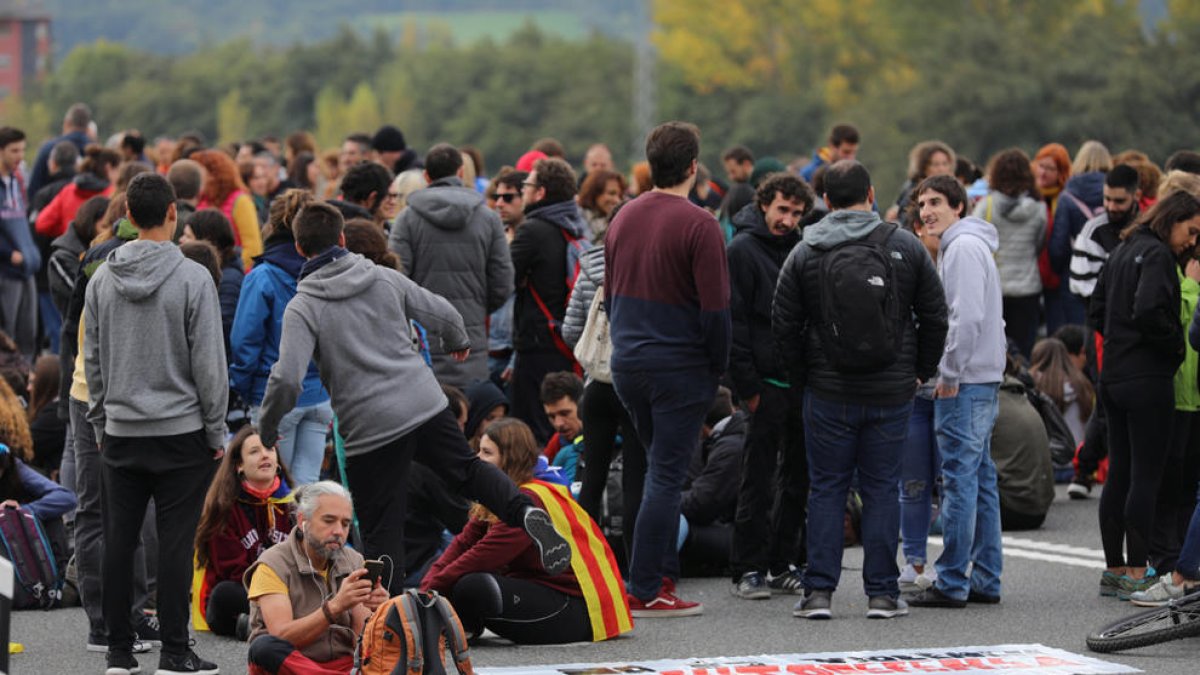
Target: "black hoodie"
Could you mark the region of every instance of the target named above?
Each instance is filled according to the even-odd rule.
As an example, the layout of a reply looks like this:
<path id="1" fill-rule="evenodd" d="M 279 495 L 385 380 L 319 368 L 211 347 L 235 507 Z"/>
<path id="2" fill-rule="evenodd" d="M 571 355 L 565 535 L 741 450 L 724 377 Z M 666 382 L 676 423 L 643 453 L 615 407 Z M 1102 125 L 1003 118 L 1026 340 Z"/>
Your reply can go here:
<path id="1" fill-rule="evenodd" d="M 798 228 L 783 236 L 771 234 L 759 205 L 752 202 L 741 209 L 733 218 L 735 233 L 727 248 L 731 289 L 731 301 L 733 336 L 729 372 L 736 393 L 741 400 L 749 398 L 762 391 L 764 378 L 787 382 L 785 370 L 776 355 L 771 325 L 772 307 L 776 285 L 783 262 L 801 238 Z"/>

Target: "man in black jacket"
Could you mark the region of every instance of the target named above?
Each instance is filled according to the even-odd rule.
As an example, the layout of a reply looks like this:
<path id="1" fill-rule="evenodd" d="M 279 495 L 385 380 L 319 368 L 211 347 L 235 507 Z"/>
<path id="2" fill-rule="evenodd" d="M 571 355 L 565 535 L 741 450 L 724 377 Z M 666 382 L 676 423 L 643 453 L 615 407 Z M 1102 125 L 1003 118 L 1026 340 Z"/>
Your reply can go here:
<path id="1" fill-rule="evenodd" d="M 843 160 L 831 166 L 825 174 L 825 201 L 832 210 L 822 221 L 805 229 L 803 242 L 793 250 L 784 264 L 776 291 L 772 323 L 775 339 L 794 386 L 805 386 L 804 421 L 811 482 L 808 504 L 807 569 L 804 575 L 805 598 L 793 609 L 796 616 L 817 619 L 831 618 L 831 597 L 840 578 L 845 504 L 851 482 L 856 473 L 863 504 L 864 587 L 869 597 L 869 618 L 889 618 L 907 613 L 897 585 L 899 442 L 905 437 L 916 385 L 936 375 L 948 326 L 945 294 L 928 254 L 915 236 L 883 223 L 872 209 L 874 194 L 866 168 L 853 160 Z M 875 248 L 890 265 L 890 280 L 874 274 L 861 281 L 884 290 L 894 299 L 893 326 L 875 326 L 879 332 L 889 328 L 897 332 L 894 357 L 871 369 L 839 361 L 847 346 L 875 336 L 847 335 L 833 343 L 826 323 L 832 316 L 852 316 L 872 299 L 821 292 L 823 283 L 832 281 L 821 258 L 843 251 L 837 247 L 873 236 L 878 227 L 888 227 L 891 233 Z M 821 296 L 836 298 L 837 305 L 826 306 Z"/>
<path id="2" fill-rule="evenodd" d="M 577 365 L 560 332 L 569 295 L 568 277 L 573 281 L 573 272 L 566 269 L 568 240 L 582 239 L 588 231 L 574 200 L 577 189 L 574 172 L 565 161 L 553 158 L 539 159 L 523 184 L 522 196 L 525 204 L 525 219 L 518 229 L 510 249 L 517 291 L 514 310 L 514 348 L 517 355 L 511 382 L 512 414 L 530 425 L 539 444 L 545 444 L 553 432 L 539 399 L 541 381 L 547 373 L 576 370 Z"/>
<path id="3" fill-rule="evenodd" d="M 796 175 L 781 172 L 768 177 L 757 190 L 755 200 L 732 218 L 737 231 L 728 247 L 733 335 L 730 375 L 734 389 L 751 416 L 741 468 L 731 559 L 735 596 L 747 599 L 768 599 L 773 591 L 800 593 L 801 583 L 795 564 L 804 561 L 799 542 L 804 521 L 808 479 L 803 438 L 800 389 L 792 387 L 777 357 L 771 331 L 771 307 L 781 266 L 800 239 L 799 222 L 816 200 L 811 188 Z"/>
<path id="4" fill-rule="evenodd" d="M 682 567 L 691 573 L 722 574 L 727 570 L 730 558 L 733 521 L 737 505 L 737 485 L 746 437 L 746 415 L 733 407 L 731 391 L 721 386 L 701 430 L 703 440 L 691 460 L 681 500 L 681 512 L 687 533 L 680 554 Z"/>

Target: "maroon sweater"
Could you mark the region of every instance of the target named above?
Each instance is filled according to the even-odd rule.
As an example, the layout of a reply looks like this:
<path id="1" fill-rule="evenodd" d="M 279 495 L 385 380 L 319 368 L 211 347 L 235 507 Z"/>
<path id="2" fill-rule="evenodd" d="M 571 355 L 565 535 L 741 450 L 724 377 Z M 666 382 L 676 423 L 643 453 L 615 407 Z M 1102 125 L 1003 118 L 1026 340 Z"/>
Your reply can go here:
<path id="1" fill-rule="evenodd" d="M 570 567 L 560 575 L 548 576 L 542 567 L 536 546 L 525 531 L 500 522 L 490 523 L 472 518 L 460 533 L 456 536 L 447 549 L 431 567 L 421 584 L 421 591 L 435 590 L 448 596 L 458 580 L 470 573 L 483 572 L 533 581 L 571 596 L 582 597 L 582 590 L 576 577 Z M 523 493 L 530 496 L 536 507 L 545 507 L 538 496 L 529 490 L 521 489 Z"/>
<path id="2" fill-rule="evenodd" d="M 290 494 L 290 488 L 282 480 L 280 486 L 268 501 L 251 496 L 243 489 L 236 504 L 230 511 L 226 525 L 214 533 L 207 546 L 208 562 L 205 568 L 205 577 L 201 592 L 201 601 L 206 605 L 208 596 L 214 586 L 221 581 L 233 581 L 241 583 L 245 572 L 259 557 L 264 550 L 286 539 L 294 524 L 290 511 L 290 503 L 279 501 Z"/>

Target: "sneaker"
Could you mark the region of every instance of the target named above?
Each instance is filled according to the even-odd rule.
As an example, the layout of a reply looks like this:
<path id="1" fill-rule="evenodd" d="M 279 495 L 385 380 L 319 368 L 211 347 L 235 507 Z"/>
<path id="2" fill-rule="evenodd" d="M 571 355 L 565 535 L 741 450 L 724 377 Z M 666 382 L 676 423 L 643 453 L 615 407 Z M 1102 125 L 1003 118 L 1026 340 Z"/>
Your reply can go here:
<path id="1" fill-rule="evenodd" d="M 762 573 L 758 572 L 746 572 L 740 579 L 731 590 L 732 594 L 736 597 L 744 599 L 766 599 L 771 597 L 771 589 L 767 584 L 767 582 Z"/>
<path id="2" fill-rule="evenodd" d="M 906 564 L 902 570 L 897 580 L 901 590 L 907 592 L 918 592 L 926 589 L 932 586 L 937 580 L 937 575 L 936 571 L 932 565 L 925 565 L 923 571 L 918 573 L 912 564 Z"/>
<path id="3" fill-rule="evenodd" d="M 102 635 L 100 636 L 89 636 L 86 646 L 86 651 L 94 653 L 108 653 L 108 643 L 106 637 Z M 132 649 L 132 653 L 144 653 L 151 650 L 151 646 L 139 640 L 135 640 Z"/>
<path id="4" fill-rule="evenodd" d="M 1102 575 L 1099 585 L 1099 595 L 1105 597 L 1116 597 L 1121 587 L 1121 576 L 1105 569 Z"/>
<path id="5" fill-rule="evenodd" d="M 112 651 L 107 653 L 106 660 L 106 668 L 105 675 L 132 675 L 141 672 L 141 668 L 131 653 L 122 651 Z"/>
<path id="6" fill-rule="evenodd" d="M 804 598 L 796 603 L 793 609 L 793 616 L 816 620 L 832 619 L 831 606 L 832 591 L 816 589 L 806 591 Z"/>
<path id="7" fill-rule="evenodd" d="M 525 530 L 539 549 L 542 565 L 547 574 L 551 576 L 556 576 L 566 571 L 570 564 L 572 555 L 569 543 L 555 529 L 549 515 L 545 510 L 531 506 L 525 512 L 523 525 Z"/>
<path id="8" fill-rule="evenodd" d="M 241 613 L 238 617 L 235 630 L 235 636 L 238 641 L 247 642 L 251 633 L 250 624 L 250 618 L 249 614 Z"/>
<path id="9" fill-rule="evenodd" d="M 1077 500 L 1086 499 L 1090 497 L 1091 485 L 1091 481 L 1086 479 L 1077 477 L 1071 481 L 1067 489 L 1067 493 L 1070 499 Z"/>
<path id="10" fill-rule="evenodd" d="M 781 593 L 803 595 L 802 574 L 801 570 L 791 566 L 787 571 L 778 576 L 771 575 L 768 571 L 766 579 L 767 584 L 771 591 Z"/>
<path id="11" fill-rule="evenodd" d="M 981 604 L 999 604 L 1002 598 L 998 595 L 993 595 L 981 592 L 971 588 L 967 600 L 968 603 Z"/>
<path id="12" fill-rule="evenodd" d="M 1188 593 L 1196 589 L 1197 583 L 1186 580 L 1177 586 L 1172 581 L 1172 575 L 1168 574 L 1161 577 L 1157 583 L 1145 590 L 1131 593 L 1129 599 L 1132 604 L 1143 607 L 1156 607 L 1166 605 L 1172 600 L 1181 598 Z"/>
<path id="13" fill-rule="evenodd" d="M 155 675 L 219 675 L 219 667 L 215 664 L 201 658 L 190 649 L 181 654 L 172 654 L 165 652 L 161 653 L 159 665 Z"/>
<path id="14" fill-rule="evenodd" d="M 1148 573 L 1141 579 L 1137 579 L 1126 576 L 1120 577 L 1120 586 L 1117 591 L 1116 595 L 1119 600 L 1124 601 L 1129 601 L 1134 593 L 1148 590 L 1158 582 L 1159 578 Z"/>
<path id="15" fill-rule="evenodd" d="M 161 640 L 159 618 L 155 615 L 143 615 L 135 627 L 137 639 L 150 647 L 161 647 Z"/>
<path id="16" fill-rule="evenodd" d="M 877 596 L 869 599 L 867 615 L 867 619 L 889 619 L 908 615 L 908 605 L 903 599 L 886 596 Z"/>
<path id="17" fill-rule="evenodd" d="M 663 588 L 656 597 L 649 601 L 643 601 L 635 596 L 629 595 L 628 600 L 632 616 L 636 618 L 676 617 L 695 616 L 703 613 L 703 607 L 701 603 L 687 601 L 677 597 Z"/>
<path id="18" fill-rule="evenodd" d="M 953 598 L 945 594 L 936 585 L 923 590 L 918 593 L 906 595 L 904 598 L 909 606 L 920 607 L 951 608 L 961 608 L 966 607 L 968 601 Z"/>

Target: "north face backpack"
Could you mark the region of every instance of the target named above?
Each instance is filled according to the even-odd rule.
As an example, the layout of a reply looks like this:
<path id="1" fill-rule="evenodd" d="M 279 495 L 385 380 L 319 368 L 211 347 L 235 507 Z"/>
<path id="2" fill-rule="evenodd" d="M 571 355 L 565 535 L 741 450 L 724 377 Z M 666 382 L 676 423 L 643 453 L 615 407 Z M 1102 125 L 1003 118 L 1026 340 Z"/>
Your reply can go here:
<path id="1" fill-rule="evenodd" d="M 828 249 L 812 247 L 820 252 L 819 303 L 822 320 L 819 326 L 821 343 L 826 356 L 836 371 L 849 373 L 863 373 L 879 371 L 894 363 L 900 352 L 903 329 L 898 302 L 895 272 L 891 253 L 883 245 L 898 227 L 893 223 L 882 223 L 865 237 L 842 242 Z"/>
<path id="2" fill-rule="evenodd" d="M 361 635 L 355 656 L 354 675 L 447 675 L 443 655 L 448 654 L 458 675 L 474 675 L 465 633 L 454 609 L 446 599 L 435 591 L 421 593 L 415 590 L 409 590 L 382 604 L 367 622 Z"/>
<path id="3" fill-rule="evenodd" d="M 30 511 L 24 508 L 0 508 L 0 554 L 13 564 L 15 578 L 13 607 L 17 609 L 49 609 L 61 607 L 64 577 L 60 572 L 50 541 L 37 517 Z"/>

